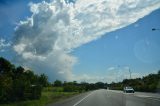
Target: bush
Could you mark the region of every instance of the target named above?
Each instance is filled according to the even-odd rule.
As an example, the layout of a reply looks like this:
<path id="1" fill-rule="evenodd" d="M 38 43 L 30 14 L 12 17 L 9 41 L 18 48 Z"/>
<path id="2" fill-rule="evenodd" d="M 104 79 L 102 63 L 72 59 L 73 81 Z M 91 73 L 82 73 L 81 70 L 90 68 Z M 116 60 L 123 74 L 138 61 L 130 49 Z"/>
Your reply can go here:
<path id="1" fill-rule="evenodd" d="M 43 74 L 39 76 L 35 74 L 31 71 L 30 70 L 26 70 L 22 67 L 17 67 L 17 68 L 13 65 L 7 60 L 3 59 L 5 58 L 0 57 L 0 103 L 5 103 L 17 101 L 32 99 L 39 99 L 41 96 L 42 87 L 45 86 L 47 86 L 48 82 L 47 77 Z"/>
<path id="2" fill-rule="evenodd" d="M 64 86 L 63 90 L 64 88 L 64 92 L 82 92 L 82 91 L 81 87 L 73 85 L 68 85 Z"/>

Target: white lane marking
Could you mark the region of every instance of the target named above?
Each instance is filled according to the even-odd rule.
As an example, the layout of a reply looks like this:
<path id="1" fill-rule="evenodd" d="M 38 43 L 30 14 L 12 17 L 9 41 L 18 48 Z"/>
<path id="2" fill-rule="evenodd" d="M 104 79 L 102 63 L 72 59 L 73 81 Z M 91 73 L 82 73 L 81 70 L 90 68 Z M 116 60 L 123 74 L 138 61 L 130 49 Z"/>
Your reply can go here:
<path id="1" fill-rule="evenodd" d="M 106 90 L 108 91 L 116 93 L 124 93 L 122 91 L 112 90 Z"/>
<path id="2" fill-rule="evenodd" d="M 80 103 L 85 99 L 88 97 L 92 94 L 94 94 L 92 93 L 96 91 L 94 91 L 92 92 L 83 98 L 72 106 L 76 106 Z"/>
<path id="3" fill-rule="evenodd" d="M 160 103 L 160 99 L 158 98 L 150 97 L 152 98 L 148 98 L 146 99 L 156 100 L 154 101 L 159 101 Z"/>
<path id="4" fill-rule="evenodd" d="M 160 101 L 160 98 L 159 97 L 155 97 L 146 95 L 135 95 L 133 96 L 144 98 L 152 100 Z"/>
<path id="5" fill-rule="evenodd" d="M 153 96 L 141 95 L 136 95 L 134 96 L 145 98 L 151 97 Z"/>

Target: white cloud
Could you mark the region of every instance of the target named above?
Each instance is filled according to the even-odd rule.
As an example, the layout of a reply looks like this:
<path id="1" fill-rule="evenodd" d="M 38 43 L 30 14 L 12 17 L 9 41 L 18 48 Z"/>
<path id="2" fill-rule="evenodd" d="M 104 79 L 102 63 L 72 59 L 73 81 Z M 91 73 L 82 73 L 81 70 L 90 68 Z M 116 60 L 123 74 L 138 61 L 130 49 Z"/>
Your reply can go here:
<path id="1" fill-rule="evenodd" d="M 72 76 L 73 78 L 74 79 L 75 79 L 79 82 L 87 82 L 91 83 L 100 82 L 107 82 L 108 81 L 106 77 L 102 76 L 92 75 L 84 74 L 80 76 L 75 76 L 77 75 Z"/>
<path id="2" fill-rule="evenodd" d="M 144 3 L 144 0 L 84 0 L 76 0 L 75 4 L 71 3 L 67 3 L 62 0 L 54 0 L 49 3 L 45 2 L 34 4 L 32 3 L 30 4 L 32 13 L 33 13 L 31 17 L 24 21 L 21 21 L 15 30 L 15 35 L 14 49 L 17 54 L 23 58 L 18 59 L 21 60 L 22 64 L 27 65 L 32 68 L 37 70 L 41 70 L 49 75 L 50 79 L 62 78 L 66 80 L 73 79 L 72 71 L 72 66 L 76 63 L 77 59 L 76 57 L 70 54 L 73 49 L 99 38 L 106 33 L 126 26 L 135 22 L 139 19 L 142 18 L 150 13 L 154 10 L 160 7 L 160 0 L 146 0 Z M 60 73 L 63 72 L 64 74 Z"/>
<path id="3" fill-rule="evenodd" d="M 113 67 L 110 67 L 106 70 L 112 71 L 110 70 L 115 70 L 117 68 Z"/>
<path id="4" fill-rule="evenodd" d="M 135 29 L 137 27 L 139 27 L 139 24 L 134 24 Z"/>
<path id="5" fill-rule="evenodd" d="M 130 76 L 129 72 L 127 71 L 129 70 L 111 70 L 113 71 L 108 71 L 102 75 L 88 74 L 84 74 L 80 76 L 75 75 L 73 76 L 72 77 L 80 82 L 90 82 L 88 83 L 102 82 L 107 83 L 105 82 L 109 83 L 123 81 L 125 79 L 130 79 Z M 134 78 L 141 78 L 146 75 L 148 75 L 148 73 L 143 74 L 139 73 L 132 72 L 134 73 L 130 74 L 132 75 L 131 77 Z"/>
<path id="6" fill-rule="evenodd" d="M 88 82 L 92 83 L 99 82 L 109 83 L 116 82 L 120 82 L 124 80 L 125 79 L 130 79 L 130 73 L 129 71 L 130 67 L 128 66 L 119 66 L 117 67 L 111 67 L 107 68 L 107 70 L 100 73 L 94 74 L 96 73 L 87 74 L 83 74 L 79 76 L 75 75 L 71 76 L 74 77 L 72 78 L 78 80 L 80 82 Z M 132 72 L 132 70 L 130 70 L 131 72 L 131 77 L 132 79 L 137 78 L 142 78 L 144 76 L 148 75 L 152 72 L 153 73 L 157 73 L 157 71 L 153 70 L 155 71 L 139 73 L 140 72 L 142 71 L 136 72 Z"/>
<path id="7" fill-rule="evenodd" d="M 0 39 L 0 52 L 4 52 L 6 50 L 4 49 L 11 46 L 11 44 L 9 43 L 7 43 L 5 39 L 1 38 Z"/>

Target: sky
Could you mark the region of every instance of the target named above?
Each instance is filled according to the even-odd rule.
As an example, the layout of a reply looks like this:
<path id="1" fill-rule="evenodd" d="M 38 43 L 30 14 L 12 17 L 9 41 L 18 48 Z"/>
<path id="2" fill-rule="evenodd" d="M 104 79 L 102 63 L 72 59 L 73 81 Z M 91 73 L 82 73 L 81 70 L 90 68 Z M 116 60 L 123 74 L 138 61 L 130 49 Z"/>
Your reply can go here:
<path id="1" fill-rule="evenodd" d="M 58 0 L 45 0 L 47 1 L 39 0 L 0 0 L 0 56 L 4 57 L 18 66 L 21 65 L 28 69 L 33 69 L 37 74 L 44 73 L 48 76 L 50 81 L 53 81 L 57 79 L 71 81 L 75 80 L 79 82 L 83 81 L 92 82 L 96 82 L 100 81 L 109 83 L 113 82 L 121 81 L 126 78 L 130 78 L 129 70 L 131 73 L 131 78 L 141 77 L 150 73 L 156 73 L 160 68 L 160 30 L 152 31 L 152 28 L 160 28 L 160 0 L 139 0 L 86 0 L 74 0 L 70 1 Z"/>

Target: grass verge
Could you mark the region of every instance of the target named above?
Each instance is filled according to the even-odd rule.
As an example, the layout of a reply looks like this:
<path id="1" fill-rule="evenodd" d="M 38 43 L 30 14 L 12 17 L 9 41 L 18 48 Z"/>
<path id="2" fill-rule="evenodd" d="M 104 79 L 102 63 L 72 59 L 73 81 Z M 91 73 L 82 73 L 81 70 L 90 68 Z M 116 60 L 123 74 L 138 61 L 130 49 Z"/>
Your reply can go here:
<path id="1" fill-rule="evenodd" d="M 0 106 L 44 106 L 49 103 L 53 103 L 67 98 L 69 97 L 73 97 L 72 96 L 80 93 L 76 92 L 63 92 L 63 88 L 61 87 L 47 87 L 43 89 L 42 95 L 40 99 L 38 100 L 31 100 L 18 102 L 14 103 L 6 104 L 0 104 Z"/>

